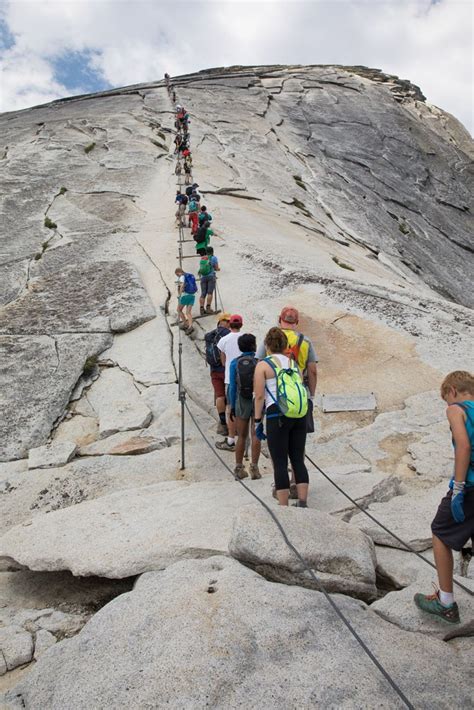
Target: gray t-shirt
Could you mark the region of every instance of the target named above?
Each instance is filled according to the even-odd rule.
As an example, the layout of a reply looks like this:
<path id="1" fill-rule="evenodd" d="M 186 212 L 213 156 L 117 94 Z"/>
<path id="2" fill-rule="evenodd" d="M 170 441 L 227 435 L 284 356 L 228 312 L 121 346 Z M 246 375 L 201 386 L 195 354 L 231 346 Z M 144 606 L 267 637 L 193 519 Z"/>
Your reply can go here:
<path id="1" fill-rule="evenodd" d="M 307 360 L 306 365 L 313 362 L 318 362 L 318 358 L 313 345 L 309 338 L 306 336 L 304 336 L 304 340 L 308 345 L 308 356 Z M 261 343 L 257 350 L 256 355 L 257 359 L 264 359 L 267 355 L 264 343 Z"/>

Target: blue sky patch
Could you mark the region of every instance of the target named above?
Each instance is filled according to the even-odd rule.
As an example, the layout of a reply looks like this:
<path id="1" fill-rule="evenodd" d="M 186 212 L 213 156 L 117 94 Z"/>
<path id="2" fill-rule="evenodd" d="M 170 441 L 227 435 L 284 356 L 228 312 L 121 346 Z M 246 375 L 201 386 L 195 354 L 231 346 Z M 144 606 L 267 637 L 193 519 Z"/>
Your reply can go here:
<path id="1" fill-rule="evenodd" d="M 10 31 L 5 21 L 0 18 L 0 51 L 4 51 L 9 49 L 15 44 L 15 40 L 14 36 Z"/>
<path id="2" fill-rule="evenodd" d="M 65 86 L 69 91 L 74 92 L 80 90 L 86 93 L 91 93 L 108 89 L 112 86 L 102 78 L 89 64 L 94 54 L 89 51 L 80 52 L 72 51 L 67 51 L 52 61 L 55 76 L 55 80 Z"/>

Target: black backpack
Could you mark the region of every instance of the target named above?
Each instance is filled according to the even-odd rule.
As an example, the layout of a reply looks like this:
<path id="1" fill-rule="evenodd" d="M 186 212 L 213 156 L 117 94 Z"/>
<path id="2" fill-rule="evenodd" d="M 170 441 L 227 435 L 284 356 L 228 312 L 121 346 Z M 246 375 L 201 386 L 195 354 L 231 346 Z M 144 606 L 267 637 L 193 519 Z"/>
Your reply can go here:
<path id="1" fill-rule="evenodd" d="M 204 225 L 201 225 L 193 236 L 194 241 L 198 244 L 205 241 L 208 227 Z"/>
<path id="2" fill-rule="evenodd" d="M 205 335 L 206 353 L 206 362 L 210 365 L 211 369 L 214 368 L 221 367 L 222 365 L 220 354 L 220 351 L 217 346 L 219 340 L 230 332 L 230 329 L 219 327 Z"/>
<path id="3" fill-rule="evenodd" d="M 253 397 L 253 386 L 255 369 L 258 362 L 257 358 L 253 356 L 243 355 L 237 359 L 236 370 L 237 392 L 244 399 L 251 400 Z"/>

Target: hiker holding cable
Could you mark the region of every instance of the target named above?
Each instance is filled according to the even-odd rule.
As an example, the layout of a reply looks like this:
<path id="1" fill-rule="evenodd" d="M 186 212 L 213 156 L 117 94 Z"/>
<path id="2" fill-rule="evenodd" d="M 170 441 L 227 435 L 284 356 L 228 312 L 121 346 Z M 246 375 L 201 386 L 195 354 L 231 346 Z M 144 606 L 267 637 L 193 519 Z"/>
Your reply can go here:
<path id="1" fill-rule="evenodd" d="M 270 354 L 259 362 L 255 371 L 254 387 L 255 401 L 255 434 L 261 440 L 268 439 L 268 447 L 273 462 L 276 495 L 280 505 L 288 506 L 289 494 L 288 457 L 292 465 L 295 477 L 298 497 L 297 506 L 306 508 L 308 491 L 309 477 L 304 458 L 307 429 L 306 418 L 308 407 L 308 396 L 298 369 L 290 357 L 284 354 L 288 347 L 287 337 L 281 328 L 274 327 L 269 330 L 264 341 L 266 352 Z M 266 437 L 263 423 L 264 407 L 266 418 Z"/>
<path id="2" fill-rule="evenodd" d="M 452 624 L 459 623 L 460 619 L 458 606 L 454 599 L 453 586 L 453 550 L 462 551 L 464 546 L 470 540 L 474 546 L 474 375 L 465 371 L 454 371 L 447 376 L 441 386 L 441 396 L 448 406 L 446 412 L 451 431 L 455 455 L 454 473 L 450 481 L 447 495 L 442 499 L 431 526 L 432 531 L 433 549 L 438 576 L 439 588 L 434 594 L 428 595 L 417 593 L 414 598 L 415 603 L 419 609 Z"/>

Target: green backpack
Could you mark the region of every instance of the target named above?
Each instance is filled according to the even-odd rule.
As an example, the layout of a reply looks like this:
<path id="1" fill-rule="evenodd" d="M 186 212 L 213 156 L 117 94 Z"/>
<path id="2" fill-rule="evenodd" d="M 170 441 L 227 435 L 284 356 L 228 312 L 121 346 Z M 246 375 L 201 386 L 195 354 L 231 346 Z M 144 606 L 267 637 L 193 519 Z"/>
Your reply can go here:
<path id="1" fill-rule="evenodd" d="M 209 257 L 205 257 L 200 260 L 199 269 L 199 274 L 202 276 L 206 276 L 212 273 L 213 268 L 210 260 Z"/>
<path id="2" fill-rule="evenodd" d="M 290 363 L 290 367 L 286 368 L 282 368 L 279 364 L 274 362 L 271 356 L 264 359 L 272 368 L 275 374 L 277 397 L 276 399 L 267 387 L 265 388 L 280 410 L 281 415 L 291 418 L 300 418 L 305 417 L 308 409 L 308 396 L 299 371 L 297 367 Z"/>

